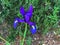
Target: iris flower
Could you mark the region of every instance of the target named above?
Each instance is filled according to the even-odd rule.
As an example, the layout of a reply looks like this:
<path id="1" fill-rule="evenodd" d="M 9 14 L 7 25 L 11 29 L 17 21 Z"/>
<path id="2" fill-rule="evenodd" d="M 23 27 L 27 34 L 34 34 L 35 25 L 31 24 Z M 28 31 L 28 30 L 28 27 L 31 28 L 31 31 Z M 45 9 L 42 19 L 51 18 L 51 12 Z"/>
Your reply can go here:
<path id="1" fill-rule="evenodd" d="M 18 25 L 18 23 L 24 23 L 24 22 L 28 24 L 29 26 L 30 24 L 30 32 L 33 34 L 37 33 L 36 32 L 36 24 L 35 23 L 30 21 L 32 16 L 33 10 L 33 6 L 31 4 L 29 8 L 26 12 L 24 9 L 24 7 L 20 7 L 20 12 L 23 17 L 23 19 L 17 18 L 19 17 L 15 18 L 13 25 L 14 29 L 15 27 L 15 30 Z"/>

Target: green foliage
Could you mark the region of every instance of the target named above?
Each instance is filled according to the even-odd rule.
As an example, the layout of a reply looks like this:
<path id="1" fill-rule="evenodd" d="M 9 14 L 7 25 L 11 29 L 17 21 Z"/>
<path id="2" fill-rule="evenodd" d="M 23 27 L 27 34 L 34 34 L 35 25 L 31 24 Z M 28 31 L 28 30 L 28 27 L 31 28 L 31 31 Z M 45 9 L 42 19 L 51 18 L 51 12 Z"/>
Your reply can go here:
<path id="1" fill-rule="evenodd" d="M 10 30 L 9 34 L 6 39 L 7 41 L 12 42 L 16 39 L 14 38 L 19 35 L 18 30 L 10 29 L 9 32 Z"/>
<path id="2" fill-rule="evenodd" d="M 0 39 L 4 41 L 5 43 L 5 45 L 10 45 L 10 43 L 0 36 Z"/>
<path id="3" fill-rule="evenodd" d="M 32 39 L 31 37 L 28 37 L 27 41 L 26 39 L 26 44 L 29 45 L 31 45 Z"/>
<path id="4" fill-rule="evenodd" d="M 19 17 L 22 18 L 22 16 L 19 11 L 19 9 L 22 5 L 25 9 L 26 10 L 28 10 L 30 4 L 32 4 L 34 9 L 32 19 L 31 17 L 31 21 L 36 23 L 37 29 L 37 31 L 41 31 L 41 32 L 44 36 L 48 31 L 49 33 L 49 29 L 53 28 L 51 27 L 55 28 L 58 24 L 57 23 L 60 19 L 60 12 L 59 14 L 60 10 L 59 7 L 60 9 L 60 0 L 13 0 L 15 1 L 11 0 L 0 0 L 0 5 L 1 5 L 0 9 L 1 7 L 0 12 L 0 24 L 2 24 L 5 19 L 6 23 L 9 23 L 7 24 L 11 26 L 11 28 L 9 28 L 9 36 L 7 36 L 7 40 L 11 42 L 12 41 L 14 41 L 15 37 L 18 35 L 22 36 L 24 38 L 28 38 L 27 43 L 28 41 L 27 45 L 30 45 L 31 41 L 32 40 L 28 37 L 26 36 L 29 35 L 30 37 L 30 33 L 29 29 L 30 31 L 29 27 L 27 25 L 28 28 L 26 28 L 26 25 L 21 23 L 19 25 L 17 28 L 18 29 L 13 29 L 13 22 L 15 17 Z M 60 29 L 56 32 L 59 34 L 60 30 Z M 29 30 L 27 32 L 26 34 L 26 30 Z M 23 38 L 23 42 L 24 44 L 24 40 Z M 25 33 L 24 34 L 24 32 L 25 32 Z M 6 44 L 7 44 L 7 43 L 6 42 Z"/>
<path id="5" fill-rule="evenodd" d="M 12 45 L 8 42 L 6 42 L 5 45 Z"/>

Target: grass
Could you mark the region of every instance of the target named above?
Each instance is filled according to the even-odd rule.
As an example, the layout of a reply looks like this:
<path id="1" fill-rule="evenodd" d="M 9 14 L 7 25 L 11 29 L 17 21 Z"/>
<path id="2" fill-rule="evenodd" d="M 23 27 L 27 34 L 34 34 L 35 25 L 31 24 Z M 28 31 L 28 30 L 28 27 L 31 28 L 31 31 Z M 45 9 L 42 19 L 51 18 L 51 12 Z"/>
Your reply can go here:
<path id="1" fill-rule="evenodd" d="M 0 35 L 0 39 L 4 41 L 5 43 L 5 45 L 12 45 L 2 37 Z"/>
<path id="2" fill-rule="evenodd" d="M 28 28 L 27 24 L 24 25 L 24 24 L 22 24 L 20 23 L 19 26 L 16 29 L 13 29 L 13 25 L 12 26 L 15 17 L 19 17 L 22 18 L 22 15 L 20 14 L 19 9 L 21 6 L 24 6 L 25 10 L 28 10 L 28 8 L 31 3 L 33 5 L 34 11 L 33 11 L 33 16 L 32 16 L 31 21 L 36 23 L 36 26 L 37 26 L 37 31 L 41 31 L 41 35 L 46 35 L 46 33 L 48 33 L 50 31 L 51 28 L 56 28 L 59 25 L 56 23 L 59 22 L 60 19 L 60 13 L 59 13 L 60 12 L 60 9 L 59 8 L 60 8 L 60 0 L 38 0 L 38 1 L 37 0 L 14 0 L 13 2 L 12 0 L 0 0 L 1 3 L 0 4 L 1 5 L 1 9 L 0 12 L 2 13 L 0 14 L 0 24 L 2 24 L 3 22 L 5 20 L 7 24 L 11 26 L 11 28 L 9 28 L 9 32 L 10 32 L 9 36 L 6 38 L 7 39 L 7 41 L 1 37 L 0 37 L 0 39 L 4 40 L 5 42 L 11 42 L 11 41 L 14 41 L 17 35 L 21 35 L 24 38 L 22 39 L 21 45 L 24 45 L 24 40 L 27 40 L 26 38 L 30 39 L 26 36 L 29 35 L 31 39 L 31 35 L 29 35 L 30 34 L 30 31 L 29 31 L 30 29 Z M 60 29 L 58 31 L 56 31 L 57 34 L 60 34 L 59 32 L 60 32 Z M 54 32 L 55 30 L 53 30 Z M 30 42 L 28 41 L 28 43 Z M 24 27 L 26 27 L 24 28 Z M 23 28 L 22 27 L 23 27 Z M 28 31 L 27 31 L 28 30 Z M 23 32 L 24 32 L 24 33 Z M 29 34 L 28 34 L 29 33 Z M 28 45 L 28 44 L 27 44 Z"/>

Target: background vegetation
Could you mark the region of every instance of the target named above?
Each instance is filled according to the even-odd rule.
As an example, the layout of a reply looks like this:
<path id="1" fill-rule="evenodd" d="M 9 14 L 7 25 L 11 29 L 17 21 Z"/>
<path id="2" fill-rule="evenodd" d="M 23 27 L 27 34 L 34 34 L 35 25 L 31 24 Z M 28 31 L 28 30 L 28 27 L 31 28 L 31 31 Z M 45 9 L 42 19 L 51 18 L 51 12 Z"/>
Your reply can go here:
<path id="1" fill-rule="evenodd" d="M 27 41 L 28 42 L 27 45 L 31 45 L 31 41 L 32 39 L 31 39 L 31 36 L 32 34 L 30 33 L 29 25 L 25 24 L 25 23 L 23 24 L 23 23 L 20 23 L 19 26 L 16 29 L 13 28 L 13 22 L 15 17 L 19 17 L 22 18 L 22 15 L 20 14 L 19 9 L 22 6 L 25 8 L 25 10 L 28 10 L 29 6 L 31 4 L 33 5 L 33 8 L 34 8 L 34 12 L 33 12 L 33 15 L 31 19 L 31 21 L 36 23 L 36 26 L 37 26 L 37 33 L 39 33 L 39 34 L 44 36 L 46 33 L 48 33 L 49 31 L 53 31 L 56 32 L 56 34 L 60 34 L 60 29 L 59 28 L 60 27 L 60 0 L 0 0 L 0 25 L 2 25 L 3 24 L 4 25 L 3 23 L 6 22 L 8 26 L 7 26 L 7 29 L 6 29 L 6 26 L 3 28 L 3 30 L 8 32 L 8 36 L 2 36 L 2 34 L 0 34 L 0 36 L 2 36 L 1 39 L 3 40 L 5 40 L 5 42 L 8 42 L 9 43 L 9 42 L 14 42 L 14 40 L 16 40 L 16 38 L 17 36 L 21 36 L 23 38 L 23 41 L 20 42 L 24 42 L 24 39 L 29 40 Z M 4 39 L 2 39 L 2 37 L 3 37 Z M 6 41 L 7 40 L 7 41 Z M 23 44 L 22 45 L 23 45 Z"/>

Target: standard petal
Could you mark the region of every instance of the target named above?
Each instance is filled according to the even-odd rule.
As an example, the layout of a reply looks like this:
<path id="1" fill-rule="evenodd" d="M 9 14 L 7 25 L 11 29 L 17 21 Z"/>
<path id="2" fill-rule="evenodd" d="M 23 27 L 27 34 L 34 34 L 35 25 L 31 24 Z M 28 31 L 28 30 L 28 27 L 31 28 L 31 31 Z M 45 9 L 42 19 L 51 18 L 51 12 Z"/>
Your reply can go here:
<path id="1" fill-rule="evenodd" d="M 25 15 L 26 22 L 27 21 L 29 21 L 31 19 L 33 11 L 33 6 L 31 4 L 28 10 Z M 28 20 L 27 18 L 28 16 Z"/>
<path id="2" fill-rule="evenodd" d="M 20 12 L 24 17 L 25 13 L 24 7 L 20 7 Z"/>
<path id="3" fill-rule="evenodd" d="M 33 6 L 31 4 L 27 12 L 31 13 L 32 15 L 33 10 Z"/>

